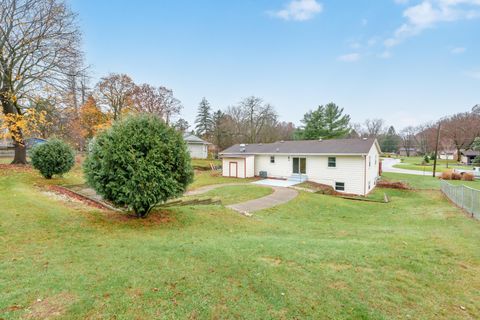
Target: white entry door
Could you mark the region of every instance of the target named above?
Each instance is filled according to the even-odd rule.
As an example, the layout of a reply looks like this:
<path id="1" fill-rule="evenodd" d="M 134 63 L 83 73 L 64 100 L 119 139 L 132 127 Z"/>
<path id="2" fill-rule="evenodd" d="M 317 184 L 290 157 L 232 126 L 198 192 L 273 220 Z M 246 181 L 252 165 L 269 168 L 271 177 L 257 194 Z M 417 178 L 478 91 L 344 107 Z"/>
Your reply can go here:
<path id="1" fill-rule="evenodd" d="M 229 162 L 229 176 L 232 177 L 238 177 L 238 163 L 236 162 Z"/>

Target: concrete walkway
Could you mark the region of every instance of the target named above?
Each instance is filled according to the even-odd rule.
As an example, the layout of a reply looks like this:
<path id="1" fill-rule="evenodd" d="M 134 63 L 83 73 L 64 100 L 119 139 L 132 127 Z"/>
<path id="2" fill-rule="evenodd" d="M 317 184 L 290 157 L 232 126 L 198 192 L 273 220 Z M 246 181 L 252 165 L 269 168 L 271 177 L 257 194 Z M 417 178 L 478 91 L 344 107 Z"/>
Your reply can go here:
<path id="1" fill-rule="evenodd" d="M 298 191 L 288 188 L 282 187 L 278 187 L 268 186 L 273 189 L 273 193 L 264 197 L 236 204 L 228 205 L 227 207 L 240 213 L 247 216 L 251 216 L 252 212 L 258 211 L 269 208 L 286 203 L 293 199 L 298 195 Z M 188 196 L 198 195 L 206 193 L 214 189 L 227 186 L 231 186 L 248 185 L 245 183 L 230 183 L 226 184 L 221 184 L 205 186 L 198 189 L 187 192 L 185 195 Z"/>
<path id="2" fill-rule="evenodd" d="M 298 195 L 297 191 L 289 188 L 279 187 L 271 187 L 274 191 L 273 193 L 267 196 L 260 198 L 237 204 L 226 206 L 229 208 L 248 216 L 253 212 L 262 210 L 277 206 L 288 202 L 293 199 Z"/>
<path id="3" fill-rule="evenodd" d="M 425 171 L 413 170 L 398 168 L 393 167 L 394 165 L 402 163 L 400 159 L 387 158 L 383 158 L 385 159 L 382 159 L 382 171 L 384 172 L 388 172 L 406 174 L 414 175 L 429 176 L 431 177 L 433 173 L 429 171 Z M 440 175 L 442 173 L 437 172 L 437 175 Z"/>

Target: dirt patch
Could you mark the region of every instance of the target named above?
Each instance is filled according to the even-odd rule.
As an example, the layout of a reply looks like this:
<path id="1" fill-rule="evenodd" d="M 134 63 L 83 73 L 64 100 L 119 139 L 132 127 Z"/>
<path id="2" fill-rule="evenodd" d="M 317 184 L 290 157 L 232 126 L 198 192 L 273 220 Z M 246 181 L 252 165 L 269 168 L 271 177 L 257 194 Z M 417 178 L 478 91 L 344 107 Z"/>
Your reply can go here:
<path id="1" fill-rule="evenodd" d="M 275 266 L 279 266 L 282 262 L 282 260 L 278 258 L 267 257 L 263 257 L 259 259 L 271 265 Z"/>
<path id="2" fill-rule="evenodd" d="M 31 306 L 27 308 L 27 312 L 24 317 L 26 319 L 53 319 L 60 316 L 64 315 L 70 306 L 76 301 L 76 297 L 69 293 L 61 293 L 54 296 L 49 297 L 45 299 L 37 299 Z"/>
<path id="3" fill-rule="evenodd" d="M 81 195 L 66 188 L 60 186 L 54 185 L 50 185 L 46 187 L 46 188 L 51 191 L 68 197 L 82 202 L 90 206 L 94 207 L 98 209 L 108 210 L 112 209 L 107 206 L 102 204 L 87 197 Z"/>
<path id="4" fill-rule="evenodd" d="M 396 182 L 384 180 L 381 180 L 377 182 L 377 187 L 384 188 L 397 189 L 406 190 L 410 190 L 412 189 L 411 186 L 406 183 L 398 181 Z"/>
<path id="5" fill-rule="evenodd" d="M 174 212 L 169 210 L 154 210 L 145 218 L 139 218 L 135 215 L 130 213 L 125 213 L 114 211 L 108 210 L 110 211 L 102 211 L 101 217 L 105 222 L 112 223 L 117 223 L 131 225 L 148 227 L 149 226 L 155 226 L 172 223 L 176 221 L 176 219 L 174 216 Z"/>

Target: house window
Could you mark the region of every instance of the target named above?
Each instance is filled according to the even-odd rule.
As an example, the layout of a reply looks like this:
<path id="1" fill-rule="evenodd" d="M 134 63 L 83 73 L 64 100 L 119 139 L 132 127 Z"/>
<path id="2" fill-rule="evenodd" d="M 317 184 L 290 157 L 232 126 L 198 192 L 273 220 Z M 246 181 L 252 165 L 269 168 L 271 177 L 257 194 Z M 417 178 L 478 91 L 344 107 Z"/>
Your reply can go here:
<path id="1" fill-rule="evenodd" d="M 375 166 L 377 163 L 377 155 L 375 155 Z"/>
<path id="2" fill-rule="evenodd" d="M 368 185 L 368 190 L 372 189 L 371 188 L 371 183 L 369 180 Z"/>
<path id="3" fill-rule="evenodd" d="M 336 182 L 335 185 L 335 190 L 338 191 L 345 191 L 345 183 L 343 182 Z"/>
<path id="4" fill-rule="evenodd" d="M 369 167 L 371 167 L 371 156 L 369 156 L 368 160 L 369 158 Z"/>
<path id="5" fill-rule="evenodd" d="M 336 168 L 336 157 L 328 157 L 328 167 L 334 168 L 335 166 Z"/>
<path id="6" fill-rule="evenodd" d="M 270 163 L 275 163 L 275 158 L 276 157 L 272 156 L 270 158 Z"/>

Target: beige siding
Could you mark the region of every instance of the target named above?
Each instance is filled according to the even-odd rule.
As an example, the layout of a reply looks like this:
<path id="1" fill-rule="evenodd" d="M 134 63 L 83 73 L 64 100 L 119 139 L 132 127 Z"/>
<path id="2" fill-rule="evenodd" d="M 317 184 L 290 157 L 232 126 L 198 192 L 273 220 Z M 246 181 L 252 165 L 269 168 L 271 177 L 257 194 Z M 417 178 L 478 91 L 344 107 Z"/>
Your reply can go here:
<path id="1" fill-rule="evenodd" d="M 204 144 L 201 144 L 187 143 L 187 145 L 191 158 L 204 159 L 206 159 L 208 156 L 208 145 Z"/>
<path id="2" fill-rule="evenodd" d="M 335 156 L 336 160 L 336 167 L 334 168 L 328 167 L 328 156 L 311 156 L 307 158 L 307 172 L 308 180 L 319 183 L 329 185 L 335 188 L 336 182 L 343 182 L 345 185 L 344 193 L 359 194 L 364 194 L 363 184 L 364 178 L 364 159 L 360 156 Z"/>
<path id="3" fill-rule="evenodd" d="M 243 158 L 223 158 L 222 163 L 222 175 L 226 177 L 230 177 L 247 178 L 254 176 L 254 156 L 250 156 Z"/>
<path id="4" fill-rule="evenodd" d="M 258 176 L 260 171 L 266 171 L 268 176 L 273 178 L 277 178 L 286 179 L 292 175 L 292 164 L 288 156 L 280 155 L 271 155 L 275 157 L 275 162 L 270 164 L 270 155 L 256 155 L 254 160 L 255 164 L 255 175 Z"/>
<path id="5" fill-rule="evenodd" d="M 375 145 L 373 145 L 368 154 L 366 158 L 367 172 L 365 184 L 365 188 L 366 192 L 367 193 L 371 192 L 375 187 L 379 176 L 379 169 L 380 155 Z"/>

